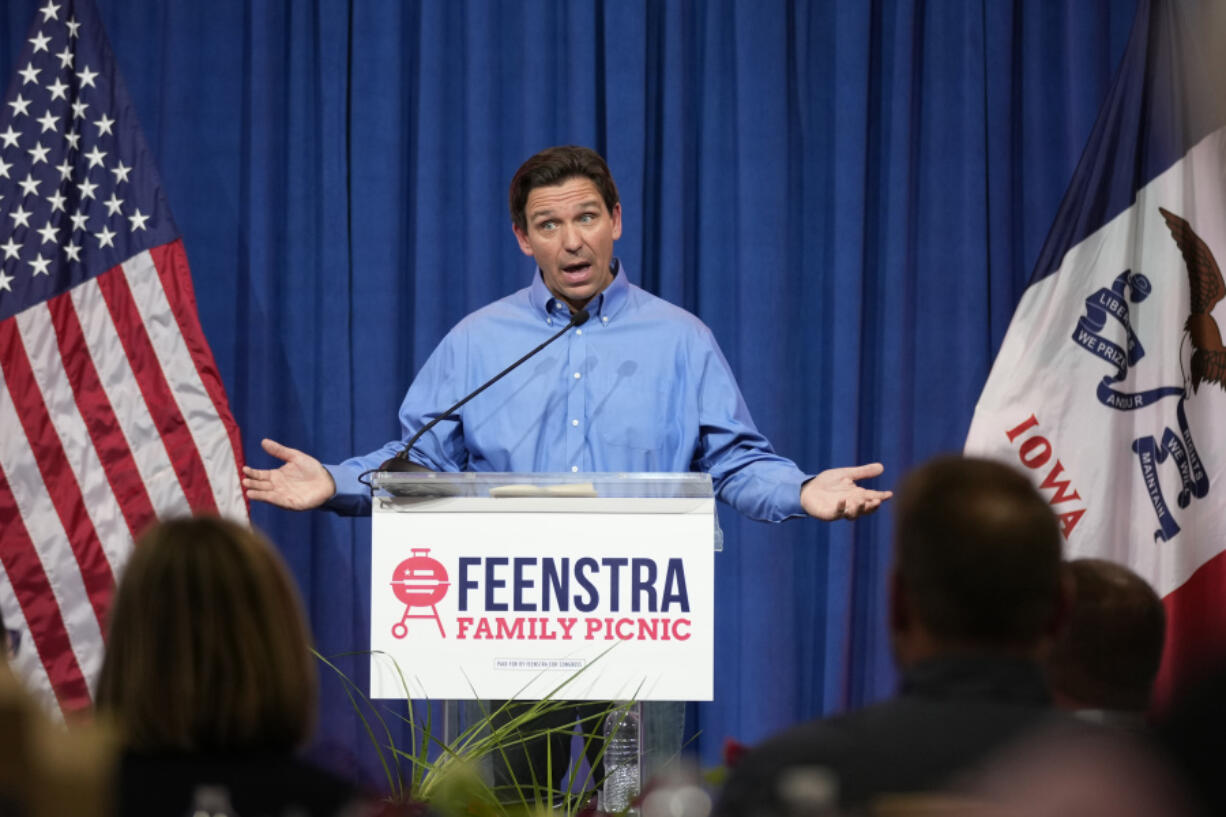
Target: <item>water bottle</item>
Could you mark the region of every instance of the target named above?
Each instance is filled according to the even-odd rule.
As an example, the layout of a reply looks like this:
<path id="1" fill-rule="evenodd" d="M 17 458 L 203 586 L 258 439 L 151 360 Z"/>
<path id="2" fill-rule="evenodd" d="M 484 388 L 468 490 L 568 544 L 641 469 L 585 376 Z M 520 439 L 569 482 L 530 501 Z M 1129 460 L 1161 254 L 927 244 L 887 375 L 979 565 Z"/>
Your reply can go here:
<path id="1" fill-rule="evenodd" d="M 599 810 L 609 814 L 626 813 L 637 816 L 637 811 L 630 807 L 641 791 L 640 747 L 641 737 L 641 712 L 638 704 L 630 704 L 616 709 L 607 716 L 604 729 L 605 743 L 604 764 L 606 773 L 599 799 Z"/>

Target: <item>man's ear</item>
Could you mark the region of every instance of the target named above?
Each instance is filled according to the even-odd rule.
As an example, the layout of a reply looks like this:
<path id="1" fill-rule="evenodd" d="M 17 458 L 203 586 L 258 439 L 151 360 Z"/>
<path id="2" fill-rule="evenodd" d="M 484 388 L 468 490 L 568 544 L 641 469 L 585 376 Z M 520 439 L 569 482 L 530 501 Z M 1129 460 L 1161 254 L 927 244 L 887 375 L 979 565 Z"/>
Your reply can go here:
<path id="1" fill-rule="evenodd" d="M 910 611 L 905 582 L 897 570 L 891 570 L 888 589 L 889 596 L 888 603 L 889 607 L 888 622 L 891 633 L 901 633 L 907 631 L 911 625 L 912 612 Z"/>
<path id="2" fill-rule="evenodd" d="M 1054 639 L 1058 637 L 1068 624 L 1071 618 L 1076 594 L 1075 580 L 1066 560 L 1061 565 L 1061 571 L 1059 589 L 1055 607 L 1044 634 Z"/>
<path id="3" fill-rule="evenodd" d="M 528 238 L 526 231 L 520 229 L 518 225 L 513 222 L 512 229 L 521 250 L 526 256 L 533 256 L 534 252 Z"/>

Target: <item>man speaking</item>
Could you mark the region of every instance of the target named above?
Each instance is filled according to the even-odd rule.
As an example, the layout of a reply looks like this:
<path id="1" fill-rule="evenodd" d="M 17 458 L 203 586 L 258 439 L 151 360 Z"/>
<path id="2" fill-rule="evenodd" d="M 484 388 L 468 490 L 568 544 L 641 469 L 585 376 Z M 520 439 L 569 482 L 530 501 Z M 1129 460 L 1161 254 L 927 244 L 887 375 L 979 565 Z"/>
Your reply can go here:
<path id="1" fill-rule="evenodd" d="M 402 439 L 336 465 L 324 465 L 310 455 L 266 439 L 262 448 L 285 464 L 270 470 L 243 468 L 249 498 L 296 510 L 323 507 L 345 514 L 369 513 L 371 493 L 358 477 L 396 458 L 439 471 L 550 472 L 710 472 L 716 496 L 752 519 L 774 521 L 807 514 L 825 520 L 856 517 L 873 511 L 892 494 L 860 487 L 855 482 L 882 474 L 881 464 L 830 469 L 811 477 L 775 452 L 754 425 L 733 376 L 709 329 L 692 315 L 631 284 L 613 250 L 622 228 L 618 192 L 604 160 L 589 148 L 566 146 L 547 149 L 527 160 L 516 173 L 509 188 L 512 229 L 522 251 L 535 259 L 538 269 L 529 286 L 468 315 L 446 335 L 418 373 L 400 406 Z M 513 788 L 517 781 L 544 780 L 548 754 L 569 757 L 570 735 L 559 731 L 548 750 L 545 739 L 533 739 L 495 769 L 495 783 Z M 556 714 L 562 727 L 594 712 L 590 707 Z M 589 742 L 589 760 L 600 779 L 598 742 Z M 549 343 L 506 373 L 502 371 L 527 351 Z"/>
<path id="2" fill-rule="evenodd" d="M 880 464 L 828 469 L 812 477 L 775 452 L 754 425 L 733 376 L 709 329 L 691 314 L 632 285 L 612 249 L 621 232 L 621 209 L 616 187 L 604 159 L 588 148 L 565 146 L 546 149 L 527 160 L 516 173 L 509 188 L 512 229 L 522 251 L 535 259 L 538 269 L 529 286 L 470 314 L 448 333 L 418 373 L 399 408 L 403 439 L 336 465 L 324 465 L 310 455 L 266 439 L 261 447 L 285 464 L 271 470 L 243 468 L 249 498 L 296 510 L 324 507 L 343 514 L 369 513 L 371 495 L 358 476 L 398 455 L 412 437 L 447 408 L 498 375 L 510 362 L 574 322 L 562 338 L 506 375 L 420 437 L 406 455 L 413 462 L 436 471 L 557 472 L 710 472 L 717 497 L 752 519 L 771 521 L 806 515 L 826 520 L 855 517 L 873 511 L 892 494 L 856 485 L 883 472 Z"/>

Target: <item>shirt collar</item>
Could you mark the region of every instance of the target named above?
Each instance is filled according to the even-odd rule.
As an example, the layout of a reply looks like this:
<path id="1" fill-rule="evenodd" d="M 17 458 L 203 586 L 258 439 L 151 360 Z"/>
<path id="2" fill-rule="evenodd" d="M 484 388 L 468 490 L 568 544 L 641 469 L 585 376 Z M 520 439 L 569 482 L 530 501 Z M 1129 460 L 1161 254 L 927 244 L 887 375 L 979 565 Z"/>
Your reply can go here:
<path id="1" fill-rule="evenodd" d="M 592 318 L 608 319 L 617 313 L 627 300 L 629 293 L 629 285 L 626 273 L 618 258 L 614 258 L 611 262 L 614 277 L 612 282 L 589 302 L 586 308 Z M 560 314 L 569 316 L 569 308 L 567 304 L 554 296 L 544 284 L 541 270 L 536 268 L 529 290 L 529 301 L 533 309 L 547 318 L 556 317 Z"/>
<path id="2" fill-rule="evenodd" d="M 911 666 L 903 672 L 900 690 L 902 694 L 929 698 L 986 699 L 1034 705 L 1047 705 L 1051 701 L 1039 666 L 1032 660 L 1012 657 L 972 653 L 933 657 Z"/>

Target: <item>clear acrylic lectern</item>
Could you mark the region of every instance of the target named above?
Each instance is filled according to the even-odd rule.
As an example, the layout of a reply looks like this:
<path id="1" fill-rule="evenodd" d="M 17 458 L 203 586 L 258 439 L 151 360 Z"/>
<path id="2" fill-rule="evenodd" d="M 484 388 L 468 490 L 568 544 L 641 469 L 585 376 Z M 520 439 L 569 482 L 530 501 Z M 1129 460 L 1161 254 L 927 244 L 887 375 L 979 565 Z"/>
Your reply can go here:
<path id="1" fill-rule="evenodd" d="M 415 472 L 373 474 L 371 695 L 451 701 L 501 699 L 633 700 L 641 702 L 640 767 L 647 777 L 680 752 L 685 700 L 711 700 L 713 682 L 714 608 L 713 552 L 722 546 L 709 474 L 629 473 L 544 474 Z M 456 735 L 473 708 L 449 705 L 447 730 Z"/>

